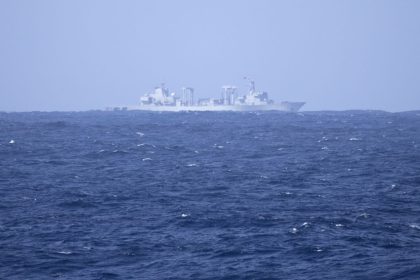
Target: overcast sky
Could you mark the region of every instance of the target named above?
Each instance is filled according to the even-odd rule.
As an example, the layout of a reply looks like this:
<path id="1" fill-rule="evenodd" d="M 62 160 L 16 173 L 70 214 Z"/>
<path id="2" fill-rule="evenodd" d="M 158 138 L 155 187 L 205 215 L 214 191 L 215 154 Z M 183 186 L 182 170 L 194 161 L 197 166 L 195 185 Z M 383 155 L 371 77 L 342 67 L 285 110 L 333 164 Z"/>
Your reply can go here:
<path id="1" fill-rule="evenodd" d="M 244 94 L 248 85 L 242 78 L 247 75 L 255 80 L 258 89 L 267 91 L 274 100 L 306 101 L 305 110 L 379 109 L 393 111 L 420 109 L 420 0 L 308 0 L 304 1 L 294 0 L 149 0 L 0 0 L 0 110 L 6 111 L 99 109 L 115 105 L 135 105 L 142 94 L 164 81 L 171 91 L 179 92 L 182 86 L 193 86 L 198 97 L 219 97 L 222 84 L 237 85 Z"/>

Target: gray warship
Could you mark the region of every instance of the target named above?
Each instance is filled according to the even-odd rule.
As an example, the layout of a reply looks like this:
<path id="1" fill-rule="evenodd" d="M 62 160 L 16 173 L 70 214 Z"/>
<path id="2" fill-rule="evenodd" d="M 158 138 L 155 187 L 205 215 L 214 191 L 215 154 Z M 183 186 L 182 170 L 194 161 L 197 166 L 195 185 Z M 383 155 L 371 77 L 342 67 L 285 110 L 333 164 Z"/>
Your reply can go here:
<path id="1" fill-rule="evenodd" d="M 168 111 L 172 112 L 189 111 L 274 111 L 297 112 L 306 102 L 294 102 L 284 101 L 277 103 L 270 99 L 267 92 L 260 92 L 255 89 L 255 82 L 245 76 L 245 78 L 249 83 L 249 90 L 247 94 L 241 96 L 238 94 L 236 86 L 227 85 L 223 86 L 220 98 L 207 98 L 195 100 L 194 95 L 194 89 L 191 87 L 182 87 L 181 97 L 174 93 L 170 93 L 163 83 L 154 89 L 154 91 L 141 96 L 139 105 L 127 107 L 117 107 L 113 110 L 133 110 L 156 111 Z"/>

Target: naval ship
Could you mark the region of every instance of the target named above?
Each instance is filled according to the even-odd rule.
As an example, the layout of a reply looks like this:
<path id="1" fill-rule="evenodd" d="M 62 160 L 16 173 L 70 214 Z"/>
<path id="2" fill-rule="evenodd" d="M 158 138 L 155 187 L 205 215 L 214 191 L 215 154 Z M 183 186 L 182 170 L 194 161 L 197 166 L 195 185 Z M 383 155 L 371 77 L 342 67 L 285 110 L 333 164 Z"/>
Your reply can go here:
<path id="1" fill-rule="evenodd" d="M 155 88 L 153 92 L 145 94 L 140 97 L 140 104 L 136 106 L 126 107 L 117 107 L 113 110 L 134 110 L 157 111 L 169 111 L 173 112 L 188 111 L 269 111 L 274 110 L 274 111 L 297 112 L 306 102 L 292 102 L 284 101 L 277 103 L 270 99 L 267 92 L 261 92 L 256 90 L 254 81 L 245 77 L 249 84 L 249 90 L 247 94 L 240 96 L 237 92 L 237 87 L 228 85 L 222 87 L 221 98 L 207 98 L 195 100 L 193 87 L 182 87 L 181 97 L 174 93 L 170 93 L 163 83 Z"/>

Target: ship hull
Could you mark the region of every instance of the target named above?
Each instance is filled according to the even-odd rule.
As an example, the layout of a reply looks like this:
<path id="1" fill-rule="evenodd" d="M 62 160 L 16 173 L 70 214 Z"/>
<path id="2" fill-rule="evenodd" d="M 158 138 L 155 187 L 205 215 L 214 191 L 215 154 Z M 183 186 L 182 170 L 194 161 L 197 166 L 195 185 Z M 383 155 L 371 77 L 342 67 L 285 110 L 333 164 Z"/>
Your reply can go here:
<path id="1" fill-rule="evenodd" d="M 148 105 L 125 107 L 128 110 L 154 111 L 159 112 L 172 112 L 195 111 L 232 111 L 236 112 L 257 111 L 276 111 L 291 112 L 295 112 L 299 111 L 301 107 L 306 103 L 304 102 L 288 102 L 286 101 L 279 104 L 257 105 L 225 105 L 203 106 L 168 106 Z"/>

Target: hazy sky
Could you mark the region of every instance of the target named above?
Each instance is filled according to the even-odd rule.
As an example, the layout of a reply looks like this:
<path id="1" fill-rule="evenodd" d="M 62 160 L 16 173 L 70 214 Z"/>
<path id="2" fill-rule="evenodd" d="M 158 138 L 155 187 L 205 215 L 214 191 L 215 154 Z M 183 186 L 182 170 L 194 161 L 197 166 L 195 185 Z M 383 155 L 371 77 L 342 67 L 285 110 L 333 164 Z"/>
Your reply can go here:
<path id="1" fill-rule="evenodd" d="M 243 76 L 252 77 L 256 82 L 257 88 L 268 92 L 274 100 L 306 101 L 305 110 L 380 109 L 392 111 L 420 109 L 420 0 L 308 0 L 304 1 L 260 0 L 131 0 L 0 0 L 0 110 L 13 111 L 42 110 L 83 110 L 118 105 L 135 105 L 140 95 L 151 90 L 161 82 L 165 82 L 172 92 L 185 85 L 194 87 L 199 97 L 219 97 L 221 86 L 225 84 L 237 85 L 242 93 L 248 88 Z"/>

